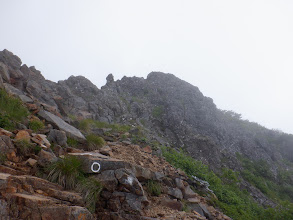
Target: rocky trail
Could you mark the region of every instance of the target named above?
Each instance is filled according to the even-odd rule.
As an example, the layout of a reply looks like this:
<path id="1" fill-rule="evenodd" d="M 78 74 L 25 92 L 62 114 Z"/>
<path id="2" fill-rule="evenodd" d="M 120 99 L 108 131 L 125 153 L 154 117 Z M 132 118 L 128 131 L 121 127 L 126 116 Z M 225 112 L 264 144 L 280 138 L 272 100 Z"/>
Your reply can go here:
<path id="1" fill-rule="evenodd" d="M 142 147 L 126 142 L 107 142 L 105 146 L 95 151 L 86 151 L 81 148 L 61 147 L 57 144 L 52 148 L 52 143 L 66 143 L 66 132 L 54 129 L 47 121 L 42 133 L 37 134 L 28 129 L 10 132 L 0 128 L 0 151 L 6 154 L 7 160 L 0 167 L 0 213 L 1 219 L 94 219 L 230 219 L 208 204 L 207 200 L 191 190 L 191 186 L 187 183 L 188 177 L 180 170 L 175 169 L 161 157 L 154 155 L 150 146 Z M 75 156 L 83 161 L 83 170 L 101 182 L 104 187 L 97 204 L 96 213 L 90 213 L 86 208 L 82 197 L 78 192 L 64 191 L 63 187 L 36 176 L 41 176 L 38 171 L 53 161 L 63 158 L 66 154 Z M 42 149 L 36 154 L 32 152 L 24 152 L 19 148 L 18 143 L 25 140 Z M 147 181 L 155 181 L 159 183 L 162 191 L 159 196 L 151 196 L 146 187 Z M 100 167 L 91 166 L 98 163 Z"/>

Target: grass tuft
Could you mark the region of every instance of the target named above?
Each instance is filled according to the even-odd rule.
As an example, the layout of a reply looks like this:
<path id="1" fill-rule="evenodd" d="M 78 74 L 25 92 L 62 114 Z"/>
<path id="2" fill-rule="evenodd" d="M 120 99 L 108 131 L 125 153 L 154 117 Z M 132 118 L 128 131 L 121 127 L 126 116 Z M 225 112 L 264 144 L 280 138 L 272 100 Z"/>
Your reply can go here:
<path id="1" fill-rule="evenodd" d="M 67 144 L 71 147 L 77 147 L 79 144 L 80 143 L 76 140 L 70 137 L 67 137 Z"/>
<path id="2" fill-rule="evenodd" d="M 99 196 L 103 188 L 101 183 L 99 181 L 92 177 L 88 177 L 79 182 L 78 186 L 79 190 L 82 194 L 86 204 L 86 206 L 90 212 L 94 213 L 96 208 L 96 204 L 99 198 Z"/>
<path id="3" fill-rule="evenodd" d="M 161 186 L 158 182 L 151 180 L 150 180 L 146 183 L 147 191 L 147 192 L 153 196 L 158 196 L 160 195 L 162 190 L 161 191 Z"/>
<path id="4" fill-rule="evenodd" d="M 91 134 L 87 136 L 86 137 L 88 145 L 88 150 L 93 151 L 91 150 L 96 150 L 104 146 L 105 144 L 105 142 L 103 138 L 95 135 L 93 134 Z"/>
<path id="5" fill-rule="evenodd" d="M 47 177 L 49 181 L 57 183 L 61 185 L 66 189 L 74 189 L 77 185 L 78 181 L 84 177 L 81 167 L 82 166 L 81 162 L 77 157 L 73 156 L 66 156 L 65 158 L 57 160 L 58 161 L 54 162 L 48 166 L 47 170 L 49 171 L 48 177 Z"/>

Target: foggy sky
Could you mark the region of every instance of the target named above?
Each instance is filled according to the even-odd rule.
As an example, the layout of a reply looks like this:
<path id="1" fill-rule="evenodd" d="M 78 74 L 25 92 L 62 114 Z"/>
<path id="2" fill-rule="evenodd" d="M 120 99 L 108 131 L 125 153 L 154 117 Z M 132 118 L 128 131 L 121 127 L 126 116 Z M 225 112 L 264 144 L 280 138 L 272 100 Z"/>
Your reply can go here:
<path id="1" fill-rule="evenodd" d="M 36 66 L 47 79 L 54 81 L 63 80 L 72 75 L 83 75 L 99 87 L 105 84 L 105 78 L 111 72 L 117 80 L 125 75 L 145 77 L 152 71 L 160 71 L 172 74 L 198 87 L 204 95 L 212 98 L 219 109 L 235 111 L 242 114 L 243 118 L 259 123 L 269 128 L 279 129 L 293 134 L 293 85 L 293 0 L 262 0 L 229 1 L 223 0 L 188 0 L 81 0 L 0 0 L 0 17 L 1 21 L 0 50 L 7 49 L 20 57 L 25 64 Z"/>

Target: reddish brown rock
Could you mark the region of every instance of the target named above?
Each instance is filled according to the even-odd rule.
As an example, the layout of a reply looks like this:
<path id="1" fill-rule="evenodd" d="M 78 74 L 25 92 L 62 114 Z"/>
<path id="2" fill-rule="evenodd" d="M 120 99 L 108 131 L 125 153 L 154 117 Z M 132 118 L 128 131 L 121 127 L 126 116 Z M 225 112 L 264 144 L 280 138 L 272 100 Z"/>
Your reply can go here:
<path id="1" fill-rule="evenodd" d="M 22 140 L 30 141 L 30 137 L 31 139 L 29 132 L 25 130 L 23 130 L 19 131 L 16 135 L 15 140 L 19 141 Z"/>
<path id="2" fill-rule="evenodd" d="M 13 133 L 6 130 L 2 128 L 0 128 L 0 136 L 3 135 L 10 137 L 14 134 Z"/>
<path id="3" fill-rule="evenodd" d="M 39 157 L 38 162 L 41 166 L 45 166 L 51 163 L 52 162 L 57 160 L 57 157 L 54 155 L 55 154 L 44 150 L 41 150 L 38 155 Z"/>
<path id="4" fill-rule="evenodd" d="M 152 153 L 152 148 L 149 146 L 147 146 L 142 149 L 142 150 L 147 153 Z"/>

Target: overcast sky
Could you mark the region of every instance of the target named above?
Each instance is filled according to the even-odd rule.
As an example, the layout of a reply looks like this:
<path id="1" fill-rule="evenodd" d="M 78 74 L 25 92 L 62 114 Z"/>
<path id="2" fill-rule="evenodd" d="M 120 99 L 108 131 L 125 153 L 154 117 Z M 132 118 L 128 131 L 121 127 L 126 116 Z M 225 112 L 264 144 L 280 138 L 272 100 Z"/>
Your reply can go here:
<path id="1" fill-rule="evenodd" d="M 0 0 L 0 18 L 1 22 L 0 49 L 8 49 L 21 58 L 23 62 L 40 70 L 47 79 L 54 81 L 63 80 L 72 75 L 83 75 L 99 87 L 105 84 L 105 78 L 111 72 L 116 79 L 121 79 L 124 75 L 146 77 L 150 71 L 159 71 L 170 73 L 198 87 L 205 96 L 211 97 L 219 108 L 238 112 L 246 119 L 257 122 L 269 128 L 279 129 L 293 134 L 293 0 L 286 0 L 250 0 L 241 1 L 211 0 L 94 0 Z"/>

